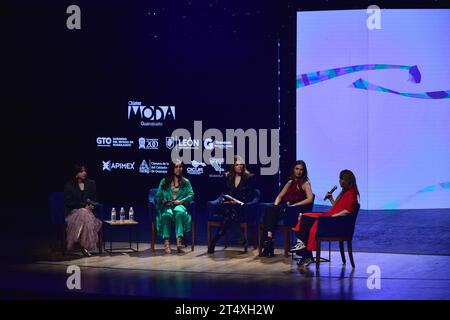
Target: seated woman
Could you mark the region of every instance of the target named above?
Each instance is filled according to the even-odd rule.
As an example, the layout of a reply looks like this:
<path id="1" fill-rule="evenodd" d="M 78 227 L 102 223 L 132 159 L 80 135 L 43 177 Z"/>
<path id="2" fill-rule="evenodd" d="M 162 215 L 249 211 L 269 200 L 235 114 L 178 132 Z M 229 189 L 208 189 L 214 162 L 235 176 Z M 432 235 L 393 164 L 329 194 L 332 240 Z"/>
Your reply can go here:
<path id="1" fill-rule="evenodd" d="M 244 203 L 250 202 L 254 198 L 255 190 L 253 184 L 254 175 L 247 170 L 243 159 L 239 156 L 234 156 L 234 164 L 230 165 L 228 170 L 225 175 L 225 184 L 223 192 L 224 195 L 228 195 Z M 240 226 L 239 218 L 242 212 L 242 206 L 234 200 L 226 200 L 221 203 L 220 211 L 224 218 L 217 233 L 208 248 L 208 253 L 210 254 L 214 253 L 216 243 L 230 228 L 234 229 L 239 241 L 241 245 L 246 245 L 247 241 L 243 235 Z"/>
<path id="2" fill-rule="evenodd" d="M 269 257 L 274 257 L 273 236 L 273 231 L 277 223 L 281 219 L 288 219 L 289 224 L 293 225 L 297 222 L 298 210 L 300 206 L 304 206 L 312 203 L 313 199 L 313 194 L 308 177 L 307 167 L 303 160 L 299 160 L 295 162 L 291 172 L 291 176 L 289 180 L 276 198 L 273 204 L 266 208 L 263 220 L 263 225 L 264 235 L 266 238 L 263 244 L 263 250 L 260 256 Z"/>
<path id="3" fill-rule="evenodd" d="M 318 217 L 323 216 L 328 216 L 335 217 L 344 216 L 355 212 L 358 202 L 359 191 L 358 190 L 355 175 L 349 170 L 344 170 L 340 172 L 339 181 L 342 190 L 336 199 L 334 199 L 331 193 L 327 193 L 326 198 L 329 199 L 332 204 L 332 208 L 327 212 L 323 213 L 306 213 L 302 215 L 296 227 L 298 242 L 291 248 L 291 252 L 295 252 L 301 255 L 302 259 L 297 262 L 298 266 L 307 266 L 313 262 L 312 251 L 316 250 L 316 234 L 318 221 Z"/>
<path id="4" fill-rule="evenodd" d="M 94 207 L 89 200 L 96 201 L 96 186 L 95 181 L 87 178 L 87 172 L 84 165 L 75 165 L 71 180 L 64 185 L 64 202 L 67 227 L 67 249 L 71 250 L 76 242 L 79 244 L 84 255 L 91 256 L 89 250 L 94 250 L 98 242 L 98 233 L 102 225 L 101 220 L 97 219 L 93 213 Z"/>
<path id="5" fill-rule="evenodd" d="M 175 160 L 170 163 L 167 175 L 160 182 L 155 198 L 158 215 L 156 217 L 156 226 L 158 235 L 164 239 L 164 247 L 166 255 L 171 253 L 170 236 L 170 229 L 172 224 L 175 223 L 175 230 L 177 241 L 177 249 L 178 253 L 182 252 L 184 234 L 191 230 L 191 216 L 187 211 L 187 207 L 194 198 L 194 193 L 189 180 L 183 176 L 183 163 L 179 160 Z"/>

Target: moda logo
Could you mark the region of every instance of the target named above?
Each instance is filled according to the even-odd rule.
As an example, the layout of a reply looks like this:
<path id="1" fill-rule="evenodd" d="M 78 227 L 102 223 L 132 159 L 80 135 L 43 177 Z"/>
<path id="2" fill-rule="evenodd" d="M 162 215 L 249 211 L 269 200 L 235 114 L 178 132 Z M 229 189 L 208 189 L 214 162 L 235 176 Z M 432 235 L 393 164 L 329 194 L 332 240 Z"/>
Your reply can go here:
<path id="1" fill-rule="evenodd" d="M 198 175 L 203 174 L 203 167 L 204 167 L 207 165 L 203 162 L 199 162 L 195 160 L 191 161 L 192 167 L 187 167 L 187 173 L 193 175 Z"/>
<path id="2" fill-rule="evenodd" d="M 96 141 L 97 145 L 97 147 L 132 147 L 134 142 L 134 141 L 127 139 L 129 138 L 121 137 L 97 137 Z"/>
<path id="3" fill-rule="evenodd" d="M 103 165 L 102 167 L 102 171 L 106 171 L 110 172 L 113 170 L 134 170 L 135 162 L 124 163 L 118 162 L 113 162 L 110 160 L 106 161 L 102 161 Z"/>
<path id="4" fill-rule="evenodd" d="M 175 120 L 175 106 L 149 106 L 143 105 L 141 101 L 128 101 L 128 120 L 138 120 L 141 126 L 162 126 L 164 121 L 169 120 Z"/>
<path id="5" fill-rule="evenodd" d="M 158 139 L 154 138 L 144 138 L 142 137 L 138 139 L 139 147 L 139 149 L 154 150 L 158 150 L 159 146 L 159 142 Z"/>

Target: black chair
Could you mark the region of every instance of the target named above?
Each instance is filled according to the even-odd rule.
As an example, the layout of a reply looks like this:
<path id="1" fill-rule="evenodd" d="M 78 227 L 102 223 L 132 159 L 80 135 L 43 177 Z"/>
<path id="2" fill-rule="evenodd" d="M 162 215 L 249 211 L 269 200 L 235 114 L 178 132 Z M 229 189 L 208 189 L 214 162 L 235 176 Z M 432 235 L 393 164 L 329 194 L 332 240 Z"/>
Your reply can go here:
<path id="1" fill-rule="evenodd" d="M 345 216 L 337 217 L 318 217 L 318 226 L 316 236 L 317 245 L 316 254 L 316 269 L 319 269 L 320 265 L 321 241 L 339 241 L 340 251 L 343 264 L 346 264 L 344 249 L 344 241 L 347 241 L 348 252 L 352 268 L 355 268 L 352 249 L 352 241 L 357 217 L 360 207 L 358 203 L 355 212 Z"/>
<path id="2" fill-rule="evenodd" d="M 257 219 L 258 206 L 260 198 L 260 190 L 255 188 L 255 193 L 253 199 L 249 202 L 243 205 L 242 215 L 239 217 L 240 227 L 244 229 L 244 234 L 246 239 L 248 240 L 248 230 L 251 226 L 252 233 L 253 245 L 254 249 L 257 249 L 257 239 L 256 235 Z M 207 202 L 208 218 L 207 228 L 207 232 L 208 246 L 210 246 L 212 239 L 212 233 L 211 231 L 212 227 L 219 227 L 224 219 L 223 215 L 219 213 L 220 205 L 220 201 L 223 195 L 220 195 L 217 199 Z M 224 238 L 225 243 L 223 247 L 227 248 L 228 242 L 228 237 L 225 233 Z M 244 249 L 247 253 L 247 244 Z"/>
<path id="3" fill-rule="evenodd" d="M 155 244 L 157 235 L 156 234 L 156 218 L 157 212 L 155 198 L 157 190 L 156 188 L 149 189 L 148 200 L 148 210 L 150 215 L 151 227 L 151 249 L 154 253 L 155 249 Z M 195 201 L 191 201 L 187 207 L 187 211 L 191 216 L 191 250 L 194 251 L 195 247 L 195 225 L 194 221 L 195 213 Z M 185 244 L 186 248 L 187 246 L 186 242 Z"/>
<path id="4" fill-rule="evenodd" d="M 292 224 L 293 218 L 288 216 L 283 219 L 279 219 L 276 229 L 281 230 L 284 235 L 284 251 L 285 257 L 289 257 L 289 250 L 291 246 L 291 239 L 290 235 L 291 235 Z M 266 208 L 273 203 L 260 203 L 259 208 L 259 223 L 258 228 L 259 250 L 260 255 L 262 250 L 263 228 L 263 219 Z M 312 212 L 315 198 L 315 194 L 313 194 L 313 200 L 311 204 L 303 206 L 298 206 L 298 212 Z M 298 217 L 294 217 L 296 222 Z"/>
<path id="5" fill-rule="evenodd" d="M 66 229 L 67 227 L 65 219 L 64 200 L 64 192 L 49 192 L 48 197 L 48 202 L 51 219 L 52 226 L 54 230 L 60 241 L 60 249 L 63 255 L 65 255 L 67 246 L 66 233 Z M 99 253 L 102 254 L 104 249 L 103 246 L 103 232 L 100 228 L 98 235 L 98 243 Z"/>

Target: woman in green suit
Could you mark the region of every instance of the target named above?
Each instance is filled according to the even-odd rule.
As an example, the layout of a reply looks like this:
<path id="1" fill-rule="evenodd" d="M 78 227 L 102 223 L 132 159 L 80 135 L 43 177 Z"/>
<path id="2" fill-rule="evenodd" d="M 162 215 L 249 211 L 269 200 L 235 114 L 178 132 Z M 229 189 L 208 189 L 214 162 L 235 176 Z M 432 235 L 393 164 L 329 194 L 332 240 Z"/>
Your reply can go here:
<path id="1" fill-rule="evenodd" d="M 183 165 L 181 161 L 175 160 L 170 163 L 167 175 L 160 182 L 155 198 L 158 213 L 156 217 L 156 225 L 158 234 L 164 239 L 164 249 L 167 254 L 171 254 L 170 237 L 170 229 L 173 223 L 175 224 L 175 231 L 177 239 L 177 249 L 178 253 L 182 252 L 184 233 L 189 232 L 191 228 L 191 216 L 187 211 L 187 207 L 194 198 L 194 192 L 188 179 L 183 177 Z"/>

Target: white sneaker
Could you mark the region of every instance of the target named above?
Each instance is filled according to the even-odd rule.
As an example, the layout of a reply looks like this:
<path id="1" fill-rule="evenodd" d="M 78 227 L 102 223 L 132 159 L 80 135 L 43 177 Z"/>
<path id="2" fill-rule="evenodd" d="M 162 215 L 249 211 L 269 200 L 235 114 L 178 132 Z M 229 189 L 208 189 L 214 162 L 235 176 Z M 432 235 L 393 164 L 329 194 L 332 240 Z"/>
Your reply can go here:
<path id="1" fill-rule="evenodd" d="M 292 248 L 288 251 L 292 253 L 295 252 L 303 250 L 307 247 L 306 246 L 300 239 L 298 239 L 296 244 L 294 246 L 290 247 Z"/>

